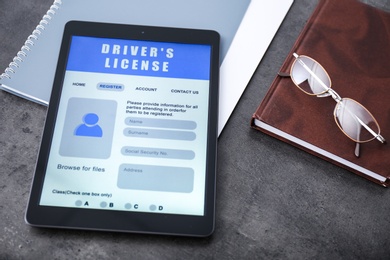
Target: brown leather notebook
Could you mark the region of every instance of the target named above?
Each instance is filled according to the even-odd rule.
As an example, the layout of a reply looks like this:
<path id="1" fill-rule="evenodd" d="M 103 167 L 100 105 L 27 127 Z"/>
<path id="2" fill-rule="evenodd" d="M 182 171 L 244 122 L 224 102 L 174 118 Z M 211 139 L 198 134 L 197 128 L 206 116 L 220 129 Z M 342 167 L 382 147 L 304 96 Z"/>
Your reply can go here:
<path id="1" fill-rule="evenodd" d="M 252 127 L 300 148 L 306 151 L 347 169 L 359 175 L 384 186 L 390 185 L 390 14 L 355 0 L 321 0 L 293 47 L 281 68 L 280 72 L 289 73 L 292 64 L 295 59 L 292 54 L 307 55 L 318 61 L 328 73 L 332 82 L 332 88 L 343 98 L 351 98 L 357 101 L 367 108 L 377 120 L 381 130 L 381 135 L 387 140 L 388 144 L 383 144 L 376 140 L 361 144 L 360 157 L 356 157 L 354 153 L 356 143 L 347 137 L 338 127 L 334 119 L 333 113 L 336 103 L 331 97 L 319 97 L 307 95 L 296 87 L 290 77 L 282 77 L 277 75 L 264 99 L 254 114 L 251 123 Z"/>

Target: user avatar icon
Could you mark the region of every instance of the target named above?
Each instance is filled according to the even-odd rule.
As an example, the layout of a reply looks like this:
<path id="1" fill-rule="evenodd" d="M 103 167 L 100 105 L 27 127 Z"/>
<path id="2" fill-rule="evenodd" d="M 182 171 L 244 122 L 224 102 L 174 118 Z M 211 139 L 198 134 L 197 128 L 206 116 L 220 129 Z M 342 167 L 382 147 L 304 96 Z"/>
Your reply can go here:
<path id="1" fill-rule="evenodd" d="M 93 113 L 87 113 L 89 114 L 85 114 L 82 120 L 83 120 L 83 124 L 79 125 L 75 130 L 74 134 L 77 136 L 99 137 L 103 137 L 103 132 L 101 127 L 98 124 L 99 118 L 97 114 Z"/>

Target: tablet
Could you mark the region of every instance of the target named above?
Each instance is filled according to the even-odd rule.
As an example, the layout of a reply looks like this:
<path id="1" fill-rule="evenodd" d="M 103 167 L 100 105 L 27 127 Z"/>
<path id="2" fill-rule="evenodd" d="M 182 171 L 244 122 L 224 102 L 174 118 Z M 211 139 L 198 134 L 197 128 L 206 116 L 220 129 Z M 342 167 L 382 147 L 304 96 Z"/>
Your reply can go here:
<path id="1" fill-rule="evenodd" d="M 49 107 L 26 215 L 26 222 L 32 226 L 194 236 L 209 236 L 214 230 L 214 221 L 219 66 L 219 35 L 216 31 L 97 23 L 73 21 L 66 24 L 56 71 Z"/>

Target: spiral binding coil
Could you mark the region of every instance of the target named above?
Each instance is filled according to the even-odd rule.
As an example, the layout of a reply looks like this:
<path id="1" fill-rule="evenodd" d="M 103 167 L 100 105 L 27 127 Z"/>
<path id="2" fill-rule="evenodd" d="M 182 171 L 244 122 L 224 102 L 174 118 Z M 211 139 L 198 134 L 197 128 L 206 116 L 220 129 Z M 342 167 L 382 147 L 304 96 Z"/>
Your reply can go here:
<path id="1" fill-rule="evenodd" d="M 45 30 L 45 26 L 49 24 L 53 17 L 59 9 L 62 4 L 62 0 L 55 0 L 49 9 L 43 17 L 32 33 L 32 34 L 27 37 L 27 39 L 21 49 L 16 55 L 5 70 L 0 76 L 0 80 L 6 78 L 11 79 L 11 74 L 15 74 L 15 69 L 19 68 L 20 64 L 22 63 L 24 58 L 28 56 L 28 52 L 30 52 L 36 41 L 44 30 Z"/>

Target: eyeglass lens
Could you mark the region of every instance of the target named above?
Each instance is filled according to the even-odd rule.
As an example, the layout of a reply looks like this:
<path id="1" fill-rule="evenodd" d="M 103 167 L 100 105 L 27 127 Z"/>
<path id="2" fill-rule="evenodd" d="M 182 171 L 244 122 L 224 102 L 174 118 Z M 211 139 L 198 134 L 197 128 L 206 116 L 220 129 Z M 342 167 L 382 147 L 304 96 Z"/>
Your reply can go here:
<path id="1" fill-rule="evenodd" d="M 367 130 L 364 126 L 365 124 L 370 129 L 376 134 L 380 133 L 379 132 L 379 127 L 375 120 L 368 110 L 364 107 L 355 101 L 351 99 L 347 98 L 343 98 L 342 101 L 337 104 L 334 113 L 336 122 L 339 126 L 341 130 L 356 142 L 366 142 L 375 139 L 375 136 Z"/>
<path id="2" fill-rule="evenodd" d="M 296 60 L 292 68 L 291 73 L 291 77 L 295 84 L 303 91 L 310 95 L 319 95 L 324 93 L 328 91 L 331 86 L 331 81 L 327 73 L 323 67 L 318 63 L 314 60 L 308 57 L 304 56 L 299 57 L 300 60 Z"/>
<path id="3" fill-rule="evenodd" d="M 365 142 L 373 140 L 379 133 L 379 127 L 375 119 L 367 109 L 357 102 L 348 98 L 339 99 L 336 100 L 337 104 L 334 111 L 335 120 L 340 129 L 350 138 L 357 142 Z M 300 56 L 295 61 L 291 69 L 291 78 L 297 87 L 298 87 L 308 95 L 328 96 L 330 87 L 331 89 L 331 80 L 324 68 L 319 63 L 307 56 Z"/>

